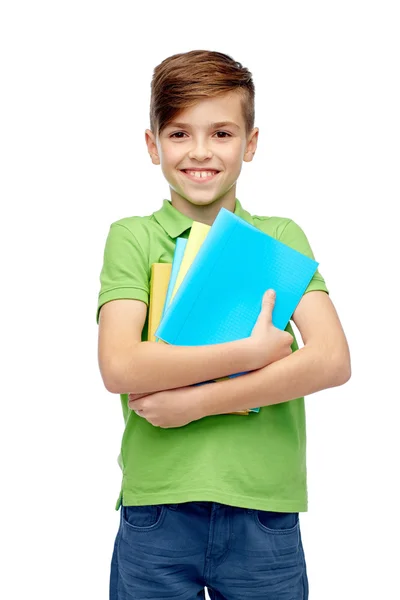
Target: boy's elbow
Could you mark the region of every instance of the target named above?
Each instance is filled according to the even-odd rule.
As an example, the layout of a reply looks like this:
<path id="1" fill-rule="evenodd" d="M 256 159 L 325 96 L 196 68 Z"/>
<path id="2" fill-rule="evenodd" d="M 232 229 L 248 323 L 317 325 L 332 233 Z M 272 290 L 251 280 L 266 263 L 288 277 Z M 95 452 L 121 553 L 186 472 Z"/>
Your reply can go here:
<path id="1" fill-rule="evenodd" d="M 351 367 L 348 363 L 348 365 L 344 365 L 340 370 L 339 381 L 339 385 L 342 385 L 346 383 L 350 380 L 351 376 Z"/>
<path id="2" fill-rule="evenodd" d="M 104 385 L 108 392 L 115 394 L 134 393 L 140 393 L 139 388 L 143 387 L 140 377 L 139 370 L 134 368 L 134 363 L 129 365 L 124 361 L 111 361 L 106 368 L 101 369 L 101 373 Z"/>
<path id="3" fill-rule="evenodd" d="M 335 385 L 339 386 L 345 384 L 350 380 L 351 376 L 351 363 L 350 356 L 346 353 L 344 357 L 343 355 L 332 361 L 335 366 L 334 371 Z"/>
<path id="4" fill-rule="evenodd" d="M 120 391 L 121 387 L 118 383 L 118 380 L 115 378 L 106 378 L 108 379 L 103 378 L 103 382 L 105 387 L 107 391 L 114 394 L 117 394 L 124 393 Z"/>
<path id="5" fill-rule="evenodd" d="M 113 369 L 110 360 L 107 359 L 101 356 L 99 352 L 98 359 L 98 364 L 100 373 L 105 389 L 109 392 L 114 393 L 115 381 Z"/>
<path id="6" fill-rule="evenodd" d="M 111 393 L 115 394 L 140 393 L 144 393 L 138 390 L 142 388 L 141 383 L 134 378 L 130 377 L 130 383 L 127 382 L 126 378 L 120 376 L 120 378 L 116 374 L 113 378 L 103 379 L 104 384 L 106 389 Z"/>
<path id="7" fill-rule="evenodd" d="M 138 371 L 137 371 L 130 366 L 129 368 L 116 370 L 114 372 L 114 377 L 109 380 L 107 389 L 112 393 L 117 394 L 121 394 L 134 393 L 132 394 L 144 393 L 145 386 L 143 380 Z"/>
<path id="8" fill-rule="evenodd" d="M 120 380 L 115 369 L 110 366 L 106 371 L 105 369 L 101 370 L 102 379 L 105 387 L 108 392 L 116 394 L 121 393 L 120 390 L 121 389 Z"/>

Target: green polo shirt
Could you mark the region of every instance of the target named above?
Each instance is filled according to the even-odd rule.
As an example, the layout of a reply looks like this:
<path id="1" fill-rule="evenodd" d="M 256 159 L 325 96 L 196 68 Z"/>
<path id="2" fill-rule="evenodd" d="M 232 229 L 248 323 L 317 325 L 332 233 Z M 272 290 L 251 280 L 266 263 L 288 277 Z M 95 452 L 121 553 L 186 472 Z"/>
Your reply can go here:
<path id="1" fill-rule="evenodd" d="M 306 470 L 306 431 L 304 397 L 274 405 L 261 407 L 260 413 L 251 413 L 247 416 L 227 414 L 208 416 L 178 428 L 163 428 L 155 427 L 128 407 L 128 394 L 121 394 L 120 398 L 125 425 L 118 462 L 122 472 L 122 483 L 115 509 L 119 510 L 120 505 L 136 505 L 212 501 L 239 507 L 282 512 L 305 512 L 308 508 Z M 173 207 L 169 200 L 164 200 L 161 209 L 148 216 L 134 216 L 120 219 L 111 224 L 105 246 L 96 317 L 98 324 L 101 305 L 116 299 L 136 299 L 148 304 L 151 264 L 156 263 L 172 263 L 177 236 L 188 238 L 193 221 Z M 304 233 L 290 218 L 251 216 L 236 199 L 235 214 L 261 230 L 311 258 L 315 257 Z M 328 292 L 323 278 L 317 270 L 305 292 L 316 290 Z M 142 333 L 142 341 L 147 340 L 147 318 Z M 295 336 L 292 351 L 299 350 Z M 294 336 L 290 322 L 286 329 Z"/>

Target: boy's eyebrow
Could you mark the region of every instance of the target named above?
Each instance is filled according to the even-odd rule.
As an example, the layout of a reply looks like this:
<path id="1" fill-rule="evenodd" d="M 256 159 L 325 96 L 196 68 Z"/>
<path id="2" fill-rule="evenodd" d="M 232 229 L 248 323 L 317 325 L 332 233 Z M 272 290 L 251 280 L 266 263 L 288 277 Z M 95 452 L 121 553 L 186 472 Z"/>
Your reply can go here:
<path id="1" fill-rule="evenodd" d="M 238 129 L 240 128 L 236 123 L 228 121 L 220 121 L 222 122 L 210 123 L 209 126 L 211 128 L 217 128 L 221 127 L 228 126 L 234 127 Z M 190 128 L 192 126 L 188 123 L 176 122 L 175 121 L 168 124 L 168 128 L 169 127 Z"/>

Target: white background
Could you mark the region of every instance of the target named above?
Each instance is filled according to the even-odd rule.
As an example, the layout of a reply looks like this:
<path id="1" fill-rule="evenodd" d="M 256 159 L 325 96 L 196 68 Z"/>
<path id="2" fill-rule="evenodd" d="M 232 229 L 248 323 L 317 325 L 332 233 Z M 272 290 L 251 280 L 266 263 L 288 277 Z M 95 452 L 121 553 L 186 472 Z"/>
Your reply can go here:
<path id="1" fill-rule="evenodd" d="M 148 3 L 141 10 L 134 1 L 3 2 L 0 14 L 1 106 L 1 372 L 1 494 L 2 596 L 10 600 L 35 596 L 43 600 L 107 600 L 110 561 L 120 515 L 114 509 L 122 477 L 116 460 L 124 427 L 119 397 L 106 392 L 98 369 L 96 309 L 105 240 L 112 221 L 128 216 L 150 214 L 170 195 L 167 182 L 147 154 L 144 132 L 149 125 L 150 83 L 154 67 L 171 54 L 197 49 L 217 50 L 229 54 L 251 70 L 256 88 L 256 125 L 261 130 L 254 162 L 243 164 L 236 195 L 251 214 L 290 216 L 305 230 L 350 343 L 353 373 L 348 384 L 307 397 L 309 509 L 301 518 L 312 600 L 392 599 L 399 596 L 398 385 L 397 324 L 399 257 L 396 216 L 399 202 L 399 20 L 395 2 L 355 1 Z"/>

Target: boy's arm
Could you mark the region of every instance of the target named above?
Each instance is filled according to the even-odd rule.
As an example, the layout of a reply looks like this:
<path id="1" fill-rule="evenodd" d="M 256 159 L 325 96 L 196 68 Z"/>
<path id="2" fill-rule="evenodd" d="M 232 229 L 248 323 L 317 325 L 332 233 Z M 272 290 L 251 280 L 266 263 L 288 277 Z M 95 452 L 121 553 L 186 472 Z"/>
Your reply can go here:
<path id="1" fill-rule="evenodd" d="M 293 315 L 293 319 L 301 334 L 305 346 L 286 357 L 256 371 L 227 381 L 213 383 L 204 387 L 194 388 L 191 392 L 199 405 L 199 411 L 202 416 L 222 414 L 254 407 L 276 404 L 308 395 L 327 388 L 341 385 L 347 382 L 352 374 L 348 344 L 336 311 L 328 295 L 321 291 L 313 291 L 304 295 Z"/>
<path id="2" fill-rule="evenodd" d="M 227 343 L 205 346 L 174 346 L 160 343 L 140 341 L 147 312 L 147 304 L 138 300 L 121 299 L 107 302 L 101 307 L 99 323 L 98 357 L 100 370 L 106 389 L 113 393 L 149 393 L 186 386 L 226 376 L 230 374 L 257 369 L 265 364 L 256 346 L 250 338 Z"/>

